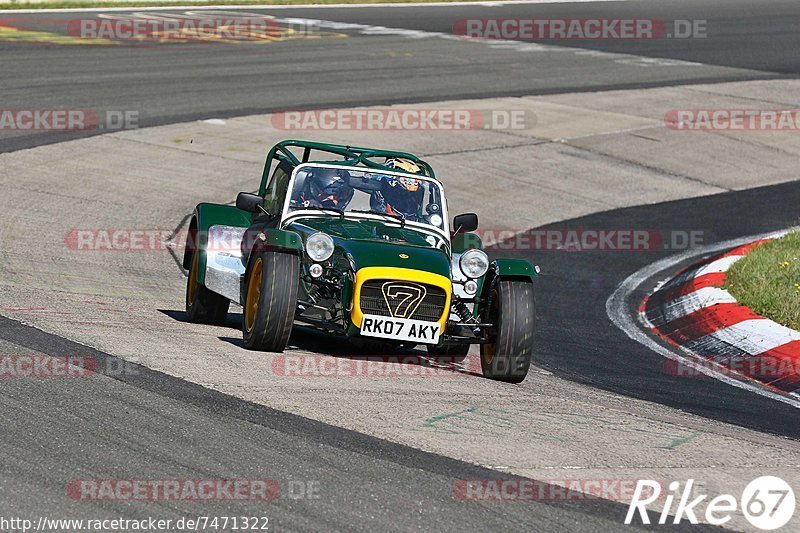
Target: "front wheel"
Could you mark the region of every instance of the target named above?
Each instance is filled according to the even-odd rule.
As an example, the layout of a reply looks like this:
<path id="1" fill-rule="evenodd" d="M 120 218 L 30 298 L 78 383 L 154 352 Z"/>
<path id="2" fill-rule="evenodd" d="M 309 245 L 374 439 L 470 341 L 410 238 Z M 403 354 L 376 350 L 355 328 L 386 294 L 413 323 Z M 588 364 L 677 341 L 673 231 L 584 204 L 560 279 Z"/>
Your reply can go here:
<path id="1" fill-rule="evenodd" d="M 243 312 L 243 336 L 246 347 L 260 351 L 282 352 L 287 345 L 292 329 L 297 301 L 299 279 L 300 259 L 297 255 L 275 252 L 264 252 L 255 258 L 248 272 L 246 297 Z"/>
<path id="2" fill-rule="evenodd" d="M 505 281 L 499 278 L 493 284 L 490 290 L 486 308 L 484 313 L 485 321 L 494 324 L 493 333 L 485 333 L 489 343 L 481 344 L 481 366 L 484 377 L 495 380 L 518 384 L 524 380 L 528 372 L 533 355 L 534 341 L 534 296 L 533 287 L 530 282 L 514 281 Z"/>

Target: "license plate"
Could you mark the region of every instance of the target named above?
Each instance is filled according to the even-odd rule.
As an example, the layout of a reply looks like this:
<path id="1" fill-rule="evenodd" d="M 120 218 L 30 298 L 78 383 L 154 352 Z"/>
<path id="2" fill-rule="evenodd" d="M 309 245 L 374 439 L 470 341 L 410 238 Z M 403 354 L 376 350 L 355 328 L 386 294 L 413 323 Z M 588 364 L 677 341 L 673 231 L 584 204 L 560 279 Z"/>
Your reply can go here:
<path id="1" fill-rule="evenodd" d="M 438 344 L 440 332 L 440 325 L 436 322 L 432 322 L 372 315 L 364 315 L 360 332 L 365 336 L 376 337 L 395 340 L 412 341 L 422 344 Z"/>

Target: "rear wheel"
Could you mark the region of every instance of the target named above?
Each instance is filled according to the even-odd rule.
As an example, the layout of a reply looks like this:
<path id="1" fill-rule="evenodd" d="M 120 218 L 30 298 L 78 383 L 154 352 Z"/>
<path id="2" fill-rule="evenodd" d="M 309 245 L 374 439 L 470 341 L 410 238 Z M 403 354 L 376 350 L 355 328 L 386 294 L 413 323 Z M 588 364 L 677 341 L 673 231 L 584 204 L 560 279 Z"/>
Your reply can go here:
<path id="1" fill-rule="evenodd" d="M 532 283 L 517 281 L 506 281 L 499 279 L 494 282 L 490 290 L 487 306 L 484 313 L 485 321 L 495 325 L 493 334 L 484 333 L 489 343 L 481 345 L 481 364 L 483 376 L 490 379 L 512 383 L 520 383 L 526 378 L 533 355 L 534 341 L 534 295 Z"/>
<path id="2" fill-rule="evenodd" d="M 248 272 L 246 294 L 243 312 L 243 336 L 246 346 L 251 349 L 275 352 L 282 352 L 287 345 L 292 329 L 297 301 L 300 260 L 297 255 L 274 252 L 264 252 L 255 258 Z"/>
<path id="3" fill-rule="evenodd" d="M 195 323 L 201 323 L 217 325 L 224 325 L 231 302 L 226 298 L 208 289 L 198 281 L 199 257 L 199 252 L 195 251 L 192 255 L 187 281 L 185 303 L 186 313 L 189 321 Z"/>

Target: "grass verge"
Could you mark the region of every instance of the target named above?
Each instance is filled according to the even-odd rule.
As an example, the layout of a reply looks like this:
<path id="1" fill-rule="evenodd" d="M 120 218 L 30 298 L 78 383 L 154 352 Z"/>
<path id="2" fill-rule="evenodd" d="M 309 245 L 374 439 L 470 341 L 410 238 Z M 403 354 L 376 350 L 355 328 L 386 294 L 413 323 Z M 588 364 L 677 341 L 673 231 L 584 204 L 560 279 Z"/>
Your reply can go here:
<path id="1" fill-rule="evenodd" d="M 72 8 L 110 8 L 129 7 L 133 8 L 142 7 L 190 6 L 235 5 L 287 5 L 310 4 L 320 5 L 331 4 L 391 3 L 415 3 L 426 2 L 432 0 L 237 0 L 195 1 L 191 0 L 139 1 L 103 1 L 79 0 L 68 1 L 36 2 L 0 2 L 0 11 L 14 9 L 49 9 Z M 466 0 L 435 0 L 439 2 L 451 2 L 456 3 Z"/>
<path id="2" fill-rule="evenodd" d="M 745 257 L 735 263 L 727 273 L 726 280 L 726 289 L 736 298 L 739 303 L 748 307 L 757 313 L 796 330 L 800 330 L 800 232 L 793 232 L 783 237 L 767 242 L 756 247 Z"/>

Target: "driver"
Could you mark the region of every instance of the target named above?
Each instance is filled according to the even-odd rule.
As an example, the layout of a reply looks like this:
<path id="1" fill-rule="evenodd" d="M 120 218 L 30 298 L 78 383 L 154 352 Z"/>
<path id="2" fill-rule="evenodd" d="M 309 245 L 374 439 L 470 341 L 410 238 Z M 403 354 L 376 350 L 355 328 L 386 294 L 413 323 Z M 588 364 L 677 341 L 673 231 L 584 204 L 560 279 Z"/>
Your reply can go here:
<path id="1" fill-rule="evenodd" d="M 421 211 L 424 194 L 421 180 L 409 177 L 388 176 L 384 174 L 381 178 L 381 188 L 371 194 L 370 201 L 371 209 L 393 215 L 398 215 L 407 220 L 418 222 L 422 219 Z M 416 174 L 423 174 L 422 168 L 410 160 L 398 158 L 388 158 L 384 164 L 386 167 Z"/>
<path id="2" fill-rule="evenodd" d="M 295 197 L 292 202 L 294 205 L 306 207 L 320 207 L 344 210 L 353 197 L 354 191 L 349 182 L 350 175 L 348 171 L 339 169 L 315 168 L 305 179 L 300 194 Z"/>

